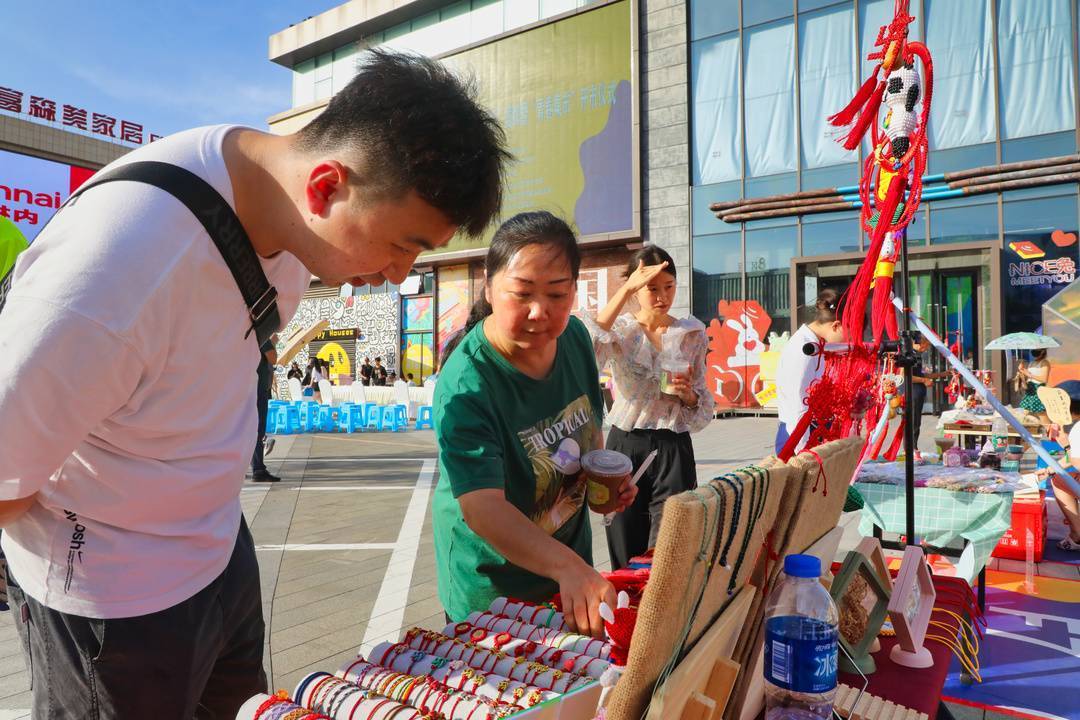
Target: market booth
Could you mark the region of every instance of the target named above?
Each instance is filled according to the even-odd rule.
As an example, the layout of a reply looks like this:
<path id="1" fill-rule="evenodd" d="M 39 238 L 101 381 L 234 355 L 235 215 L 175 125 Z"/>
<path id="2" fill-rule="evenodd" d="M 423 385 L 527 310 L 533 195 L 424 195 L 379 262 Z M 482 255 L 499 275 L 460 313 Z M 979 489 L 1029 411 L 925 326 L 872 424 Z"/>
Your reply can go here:
<path id="1" fill-rule="evenodd" d="M 366 656 L 304 678 L 296 688 L 251 698 L 236 717 L 240 720 L 279 718 L 336 719 L 441 718 L 456 720 L 505 717 L 570 720 L 660 718 L 756 718 L 765 705 L 762 663 L 765 601 L 787 554 L 808 552 L 821 558 L 825 578 L 841 608 L 841 633 L 857 633 L 843 643 L 846 653 L 870 655 L 885 613 L 862 613 L 865 598 L 844 593 L 867 592 L 859 573 L 870 567 L 888 604 L 893 582 L 880 550 L 861 548 L 833 567 L 841 532 L 837 527 L 865 443 L 858 437 L 828 443 L 783 462 L 772 457 L 667 500 L 658 544 L 649 556 L 635 559 L 629 568 L 607 575 L 621 591 L 620 606 L 606 616 L 607 638 L 600 640 L 569 633 L 555 604 L 531 605 L 500 598 L 490 608 L 476 608 L 465 622 L 440 627 L 407 629 L 397 643 L 383 643 Z M 946 642 L 932 649 L 930 667 L 915 671 L 890 659 L 891 648 L 907 638 L 882 640 L 867 687 L 859 674 L 843 675 L 835 706 L 849 718 L 932 718 L 952 654 Z M 938 597 L 959 609 L 953 627 L 970 620 L 970 587 L 962 581 L 934 578 L 949 585 Z M 920 551 L 899 570 L 912 576 L 915 602 L 929 618 L 937 606 L 913 570 L 927 567 Z M 919 678 L 917 692 L 898 677 Z"/>

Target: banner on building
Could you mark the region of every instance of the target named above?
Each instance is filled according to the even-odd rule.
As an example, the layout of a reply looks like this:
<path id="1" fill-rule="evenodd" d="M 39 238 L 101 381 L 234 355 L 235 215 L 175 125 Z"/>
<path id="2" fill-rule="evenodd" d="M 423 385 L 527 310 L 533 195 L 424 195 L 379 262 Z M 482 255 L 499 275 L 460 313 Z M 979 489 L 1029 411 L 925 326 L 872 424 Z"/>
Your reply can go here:
<path id="1" fill-rule="evenodd" d="M 516 160 L 509 169 L 502 217 L 529 210 L 546 209 L 572 222 L 584 241 L 639 236 L 640 219 L 637 185 L 638 148 L 636 82 L 632 72 L 632 5 L 624 0 L 497 40 L 442 59 L 450 67 L 476 78 L 481 102 L 500 120 Z M 457 236 L 442 253 L 487 247 L 493 230 L 475 242 Z"/>

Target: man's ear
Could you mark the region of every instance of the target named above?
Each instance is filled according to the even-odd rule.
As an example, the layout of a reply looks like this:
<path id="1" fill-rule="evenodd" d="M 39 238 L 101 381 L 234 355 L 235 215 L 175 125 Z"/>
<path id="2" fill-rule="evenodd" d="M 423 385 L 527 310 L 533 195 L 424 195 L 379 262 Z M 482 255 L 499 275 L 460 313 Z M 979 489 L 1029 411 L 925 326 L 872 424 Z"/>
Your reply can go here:
<path id="1" fill-rule="evenodd" d="M 328 160 L 318 163 L 309 173 L 305 187 L 305 197 L 310 213 L 317 215 L 324 215 L 327 207 L 338 193 L 342 191 L 348 179 L 348 169 L 337 160 Z"/>

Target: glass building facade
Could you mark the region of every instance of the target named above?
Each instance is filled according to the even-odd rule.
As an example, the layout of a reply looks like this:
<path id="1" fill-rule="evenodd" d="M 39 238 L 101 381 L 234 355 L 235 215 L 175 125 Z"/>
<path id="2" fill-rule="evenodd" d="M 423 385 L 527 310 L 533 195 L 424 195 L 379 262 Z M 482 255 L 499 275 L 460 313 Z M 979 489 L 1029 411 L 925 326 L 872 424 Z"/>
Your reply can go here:
<path id="1" fill-rule="evenodd" d="M 867 146 L 848 152 L 836 141 L 840 134 L 826 119 L 847 104 L 873 66 L 864 59 L 893 10 L 892 0 L 689 0 L 693 313 L 707 324 L 719 316 L 718 307 L 755 300 L 772 320 L 770 331 L 782 333 L 806 320 L 796 311 L 826 283 L 813 259 L 861 252 L 867 243 L 855 211 L 728 224 L 708 210 L 711 203 L 856 184 Z M 911 38 L 925 41 L 934 59 L 934 85 L 929 131 L 929 174 L 1027 160 L 1078 153 L 1077 0 L 911 0 Z M 1004 270 L 990 267 L 1012 240 L 1055 231 L 1075 232 L 1080 225 L 1076 182 L 1022 190 L 924 202 L 909 232 L 909 242 L 933 276 L 930 280 L 912 279 L 915 302 L 922 298 L 924 315 L 932 302 L 969 283 L 949 278 L 971 272 L 971 286 L 993 294 Z M 964 318 L 988 332 L 987 308 L 975 309 L 976 291 L 967 299 L 957 290 L 959 301 L 941 300 L 944 322 L 958 328 Z M 845 286 L 857 264 L 850 258 L 835 258 L 830 276 Z M 949 248 L 970 248 L 988 242 L 997 250 L 950 254 Z M 910 267 L 918 275 L 917 258 Z"/>
<path id="2" fill-rule="evenodd" d="M 733 317 L 741 339 L 771 347 L 765 332 L 781 334 L 808 320 L 804 309 L 823 287 L 846 288 L 868 242 L 855 211 L 726 223 L 709 210 L 712 203 L 857 184 L 868 144 L 852 152 L 839 145 L 840 129 L 827 124 L 827 118 L 846 105 L 873 67 L 864 59 L 893 12 L 893 0 L 689 0 L 691 241 L 693 274 L 692 310 L 703 322 L 731 326 L 732 312 L 746 308 L 758 321 L 756 331 L 746 317 Z M 910 0 L 910 39 L 926 42 L 933 58 L 934 82 L 929 131 L 929 174 L 1076 154 L 1078 149 L 1078 24 L 1076 0 Z M 940 330 L 959 340 L 975 363 L 988 366 L 994 358 L 976 356 L 991 332 L 1038 329 L 1041 299 L 1010 283 L 1010 242 L 1075 236 L 1079 223 L 1077 182 L 924 202 L 907 235 L 912 249 L 910 304 Z M 731 366 L 745 366 L 732 407 L 754 407 L 754 390 L 768 363 L 752 351 L 731 352 Z M 1060 252 L 1080 261 L 1075 243 Z"/>

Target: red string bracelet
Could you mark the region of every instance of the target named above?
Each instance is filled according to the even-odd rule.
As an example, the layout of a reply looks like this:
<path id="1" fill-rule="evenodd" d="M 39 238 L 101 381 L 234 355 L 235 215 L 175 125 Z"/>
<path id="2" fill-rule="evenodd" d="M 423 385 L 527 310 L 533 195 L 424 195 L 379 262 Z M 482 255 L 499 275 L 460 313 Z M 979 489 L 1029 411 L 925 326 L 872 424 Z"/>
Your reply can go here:
<path id="1" fill-rule="evenodd" d="M 259 720 L 263 713 L 264 713 L 273 705 L 289 701 L 288 693 L 284 690 L 279 690 L 262 703 L 256 711 L 253 717 L 253 720 Z"/>

